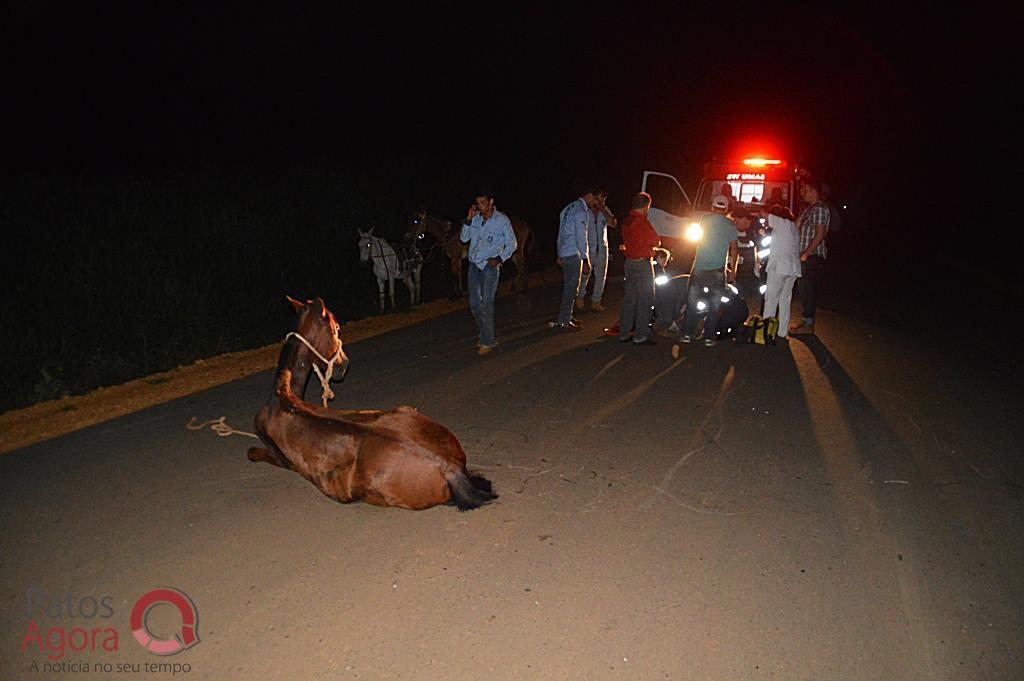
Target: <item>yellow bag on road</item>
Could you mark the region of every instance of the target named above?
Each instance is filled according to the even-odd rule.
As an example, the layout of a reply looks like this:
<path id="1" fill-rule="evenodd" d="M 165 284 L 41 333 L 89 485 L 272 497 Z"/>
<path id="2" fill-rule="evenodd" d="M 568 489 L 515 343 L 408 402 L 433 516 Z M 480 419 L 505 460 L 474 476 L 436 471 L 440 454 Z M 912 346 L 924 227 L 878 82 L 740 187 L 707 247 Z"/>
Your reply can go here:
<path id="1" fill-rule="evenodd" d="M 746 328 L 747 342 L 764 345 L 774 345 L 776 341 L 776 337 L 778 330 L 779 322 L 777 317 L 765 317 L 755 314 L 748 319 L 744 324 Z"/>

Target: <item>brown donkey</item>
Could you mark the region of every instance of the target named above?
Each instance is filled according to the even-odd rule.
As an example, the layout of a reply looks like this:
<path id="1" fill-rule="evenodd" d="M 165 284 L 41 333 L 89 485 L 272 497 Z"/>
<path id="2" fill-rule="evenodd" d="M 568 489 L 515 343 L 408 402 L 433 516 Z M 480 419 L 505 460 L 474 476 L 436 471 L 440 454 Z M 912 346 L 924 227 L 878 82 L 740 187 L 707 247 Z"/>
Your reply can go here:
<path id="1" fill-rule="evenodd" d="M 296 332 L 287 335 L 281 352 L 272 394 L 255 419 L 255 430 L 267 447 L 252 447 L 247 454 L 250 461 L 262 461 L 298 472 L 326 495 L 342 503 L 362 500 L 378 506 L 391 506 L 419 510 L 442 504 L 456 505 L 461 511 L 476 508 L 497 498 L 486 478 L 468 473 L 465 454 L 457 438 L 444 427 L 410 407 L 400 406 L 389 411 L 369 410 L 337 410 L 311 405 L 300 399 L 311 371 L 315 370 L 326 388 L 335 364 L 340 363 L 344 375 L 350 362 L 343 352 L 338 323 L 319 298 L 305 303 L 287 298 L 298 314 Z"/>

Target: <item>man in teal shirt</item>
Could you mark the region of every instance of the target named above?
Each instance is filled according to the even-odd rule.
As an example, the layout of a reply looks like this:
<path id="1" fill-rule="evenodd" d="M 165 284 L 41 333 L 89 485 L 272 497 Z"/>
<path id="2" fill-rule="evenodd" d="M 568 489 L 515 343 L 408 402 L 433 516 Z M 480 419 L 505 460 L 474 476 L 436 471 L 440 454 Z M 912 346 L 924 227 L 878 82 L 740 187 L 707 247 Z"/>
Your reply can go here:
<path id="1" fill-rule="evenodd" d="M 683 332 L 679 340 L 685 343 L 691 343 L 695 335 L 699 315 L 706 312 L 704 332 L 705 345 L 709 347 L 715 344 L 718 316 L 727 283 L 734 283 L 738 256 L 737 232 L 735 223 L 726 216 L 729 205 L 728 198 L 720 194 L 712 201 L 712 212 L 702 218 L 700 222 L 703 229 L 703 235 L 697 249 L 687 292 L 687 305 L 683 321 Z"/>

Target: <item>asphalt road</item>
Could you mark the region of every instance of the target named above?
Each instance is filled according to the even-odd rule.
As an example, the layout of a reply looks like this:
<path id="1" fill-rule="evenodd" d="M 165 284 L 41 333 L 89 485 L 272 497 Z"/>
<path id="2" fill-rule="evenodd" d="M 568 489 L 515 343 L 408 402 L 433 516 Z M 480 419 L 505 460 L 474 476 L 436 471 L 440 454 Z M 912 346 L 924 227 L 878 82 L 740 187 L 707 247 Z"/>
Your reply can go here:
<path id="1" fill-rule="evenodd" d="M 372 408 L 411 404 L 458 434 L 474 467 L 492 478 L 501 499 L 467 514 L 445 506 L 421 512 L 334 503 L 294 473 L 245 460 L 249 439 L 186 430 L 189 417 L 217 418 L 246 431 L 272 384 L 265 373 L 0 457 L 1 679 L 172 678 L 172 673 L 116 665 L 187 664 L 174 678 L 201 679 L 857 679 L 1022 679 L 1024 587 L 1020 394 L 1015 379 L 897 330 L 826 309 L 816 338 L 773 347 L 690 347 L 674 362 L 669 345 L 633 348 L 598 334 L 615 313 L 583 313 L 583 333 L 558 335 L 547 329 L 558 295 L 550 286 L 498 304 L 500 352 L 483 360 L 474 354 L 472 322 L 465 311 L 346 347 L 353 364 L 334 406 Z M 155 657 L 131 638 L 128 613 L 139 596 L 157 586 L 173 586 L 189 594 L 199 612 L 199 644 L 173 657 Z M 41 630 L 112 627 L 119 632 L 118 649 L 80 652 L 67 650 L 58 663 L 111 663 L 113 672 L 47 672 L 43 663 L 60 653 L 26 639 L 33 617 Z M 149 631 L 169 636 L 179 620 L 166 604 L 150 612 Z M 106 598 L 112 616 L 85 618 L 82 610 Z M 608 302 L 617 306 L 621 284 L 612 283 Z"/>

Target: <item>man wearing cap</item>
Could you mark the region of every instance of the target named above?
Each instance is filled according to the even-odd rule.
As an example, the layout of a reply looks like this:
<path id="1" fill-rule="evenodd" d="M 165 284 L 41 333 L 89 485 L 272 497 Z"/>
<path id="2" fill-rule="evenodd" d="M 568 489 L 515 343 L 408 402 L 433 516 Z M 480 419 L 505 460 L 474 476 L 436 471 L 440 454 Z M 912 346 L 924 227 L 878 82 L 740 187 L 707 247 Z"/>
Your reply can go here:
<path id="1" fill-rule="evenodd" d="M 582 327 L 572 318 L 573 306 L 579 290 L 582 274 L 590 272 L 588 237 L 589 225 L 594 218 L 591 211 L 596 204 L 599 190 L 595 188 L 587 188 L 580 197 L 566 206 L 560 213 L 560 222 L 557 240 L 557 261 L 563 271 L 563 291 L 558 320 L 549 325 L 564 331 L 579 331 Z"/>
<path id="2" fill-rule="evenodd" d="M 734 282 L 738 258 L 737 230 L 735 223 L 725 216 L 729 208 L 729 199 L 721 194 L 714 198 L 710 213 L 701 218 L 700 223 L 703 233 L 697 249 L 691 273 L 687 295 L 687 305 L 683 320 L 681 342 L 690 344 L 695 336 L 699 313 L 707 312 L 704 331 L 705 346 L 714 346 L 719 311 L 726 284 Z"/>
<path id="3" fill-rule="evenodd" d="M 484 356 L 490 353 L 497 345 L 494 328 L 494 304 L 502 263 L 516 252 L 517 241 L 509 219 L 504 213 L 496 210 L 493 191 L 482 190 L 470 207 L 461 229 L 460 241 L 469 243 L 468 256 L 469 263 L 468 282 L 469 307 L 478 328 L 478 355 Z"/>

